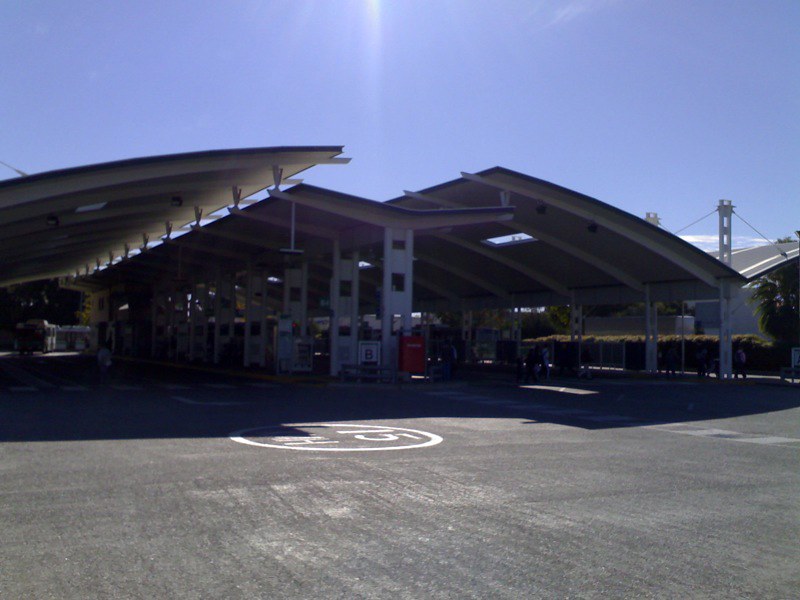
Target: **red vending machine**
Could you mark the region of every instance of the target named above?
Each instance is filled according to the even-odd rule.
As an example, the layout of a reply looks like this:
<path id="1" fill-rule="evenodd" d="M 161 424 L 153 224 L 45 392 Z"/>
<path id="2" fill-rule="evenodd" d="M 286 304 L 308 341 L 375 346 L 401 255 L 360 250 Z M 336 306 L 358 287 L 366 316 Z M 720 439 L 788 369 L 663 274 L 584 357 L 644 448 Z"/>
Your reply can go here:
<path id="1" fill-rule="evenodd" d="M 415 374 L 424 374 L 426 365 L 425 346 L 425 338 L 422 336 L 400 336 L 399 371 Z"/>

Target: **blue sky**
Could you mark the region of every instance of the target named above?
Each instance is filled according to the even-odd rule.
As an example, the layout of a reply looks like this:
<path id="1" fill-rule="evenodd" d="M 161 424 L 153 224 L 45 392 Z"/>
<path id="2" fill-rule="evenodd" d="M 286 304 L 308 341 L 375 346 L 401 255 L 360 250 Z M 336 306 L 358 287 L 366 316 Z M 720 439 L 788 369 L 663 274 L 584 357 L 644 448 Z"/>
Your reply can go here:
<path id="1" fill-rule="evenodd" d="M 800 0 L 574 0 L 556 1 L 378 0 L 177 2 L 168 0 L 127 2 L 0 0 L 0 160 L 29 173 L 132 157 L 221 148 L 291 145 L 344 145 L 350 165 L 317 167 L 304 175 L 306 182 L 381 201 L 458 177 L 460 173 L 500 165 L 557 183 L 639 215 L 658 211 L 665 229 L 675 232 L 714 210 L 720 198 L 733 199 L 737 213 L 769 239 L 789 235 L 800 226 Z M 682 233 L 715 239 L 718 220 L 713 215 Z M 760 239 L 741 219 L 733 219 L 737 246 Z M 0 165 L 0 178 L 15 177 L 14 172 Z"/>

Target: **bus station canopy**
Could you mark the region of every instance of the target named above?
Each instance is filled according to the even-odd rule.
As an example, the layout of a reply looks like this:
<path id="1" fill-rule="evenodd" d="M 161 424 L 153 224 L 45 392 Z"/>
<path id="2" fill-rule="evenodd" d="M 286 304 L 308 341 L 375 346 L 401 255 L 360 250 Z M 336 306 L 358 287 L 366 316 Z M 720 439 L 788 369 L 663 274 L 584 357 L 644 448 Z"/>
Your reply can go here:
<path id="1" fill-rule="evenodd" d="M 213 277 L 212 269 L 238 274 L 253 269 L 268 273 L 277 286 L 286 268 L 304 261 L 309 269 L 309 307 L 324 308 L 329 291 L 335 250 L 346 256 L 356 251 L 361 267 L 361 305 L 375 305 L 381 282 L 385 229 L 414 231 L 413 310 L 463 310 L 498 307 L 617 303 L 718 298 L 722 280 L 742 286 L 749 278 L 685 241 L 644 220 L 591 197 L 524 174 L 496 166 L 381 203 L 294 181 L 290 178 L 316 164 L 347 162 L 339 146 L 226 150 L 137 159 L 53 172 L 0 182 L 0 285 L 57 276 L 68 277 L 71 285 L 88 289 L 171 281 L 179 284 Z"/>
<path id="2" fill-rule="evenodd" d="M 790 262 L 796 262 L 800 253 L 797 242 L 781 243 L 738 249 L 733 251 L 731 256 L 732 262 L 732 267 L 750 282 L 786 265 Z M 712 256 L 718 257 L 718 252 L 712 252 Z"/>
<path id="3" fill-rule="evenodd" d="M 0 287 L 21 282 L 90 272 L 117 259 L 129 250 L 159 239 L 170 226 L 178 227 L 194 219 L 197 209 L 206 215 L 231 203 L 232 185 L 237 185 L 243 199 L 277 181 L 290 185 L 290 178 L 316 164 L 344 162 L 341 146 L 320 147 L 288 147 L 209 151 L 132 159 L 53 171 L 0 182 Z"/>

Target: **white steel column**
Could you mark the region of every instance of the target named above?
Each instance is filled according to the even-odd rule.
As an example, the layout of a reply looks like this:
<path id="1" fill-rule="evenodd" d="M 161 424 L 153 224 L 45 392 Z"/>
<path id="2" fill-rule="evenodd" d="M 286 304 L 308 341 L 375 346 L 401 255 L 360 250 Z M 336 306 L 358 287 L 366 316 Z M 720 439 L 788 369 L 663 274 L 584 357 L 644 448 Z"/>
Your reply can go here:
<path id="1" fill-rule="evenodd" d="M 719 218 L 719 260 L 727 265 L 731 265 L 732 249 L 732 220 L 733 208 L 732 201 L 728 200 L 720 200 L 718 208 Z"/>
<path id="2" fill-rule="evenodd" d="M 349 309 L 350 317 L 350 362 L 356 362 L 358 350 L 358 342 L 360 335 L 360 269 L 359 265 L 360 261 L 360 255 L 358 251 L 354 251 L 352 256 L 351 273 L 351 301 Z"/>
<path id="3" fill-rule="evenodd" d="M 167 359 L 172 360 L 176 359 L 177 337 L 177 321 L 175 313 L 176 311 L 176 292 L 173 286 L 166 291 L 165 303 L 166 319 L 166 326 L 165 328 L 167 344 Z"/>
<path id="4" fill-rule="evenodd" d="M 405 290 L 402 317 L 401 316 L 403 333 L 405 335 L 411 335 L 413 327 L 412 313 L 413 295 L 413 282 L 414 230 L 408 229 L 405 233 L 405 252 L 403 257 Z"/>
<path id="5" fill-rule="evenodd" d="M 330 375 L 334 376 L 338 375 L 340 369 L 339 354 L 339 348 L 340 338 L 339 334 L 340 326 L 340 315 L 342 311 L 341 302 L 341 267 L 340 244 L 338 238 L 332 241 L 333 248 L 332 255 L 332 273 L 329 296 L 330 300 L 329 335 L 330 371 Z"/>
<path id="6" fill-rule="evenodd" d="M 305 261 L 300 268 L 288 268 L 285 270 L 284 285 L 284 294 L 283 313 L 291 316 L 292 320 L 299 325 L 301 335 L 306 335 L 307 331 L 307 290 L 308 266 Z"/>
<path id="7" fill-rule="evenodd" d="M 730 379 L 732 376 L 732 335 L 731 318 L 730 295 L 730 282 L 724 278 L 720 283 L 720 321 L 719 344 L 719 378 Z"/>
<path id="8" fill-rule="evenodd" d="M 157 324 L 158 312 L 157 308 L 158 304 L 158 292 L 154 287 L 151 297 L 151 347 L 150 358 L 156 358 L 156 344 Z"/>
<path id="9" fill-rule="evenodd" d="M 384 233 L 383 258 L 383 267 L 381 297 L 381 330 L 382 356 L 384 364 L 390 364 L 389 349 L 393 317 L 393 309 L 391 301 L 392 265 L 392 230 L 389 228 L 385 228 Z"/>
<path id="10" fill-rule="evenodd" d="M 575 342 L 577 337 L 578 342 L 582 342 L 582 331 L 583 327 L 582 324 L 583 320 L 582 315 L 582 306 L 576 304 L 574 292 L 572 296 L 572 301 L 570 305 L 570 341 Z"/>
<path id="11" fill-rule="evenodd" d="M 255 271 L 248 265 L 245 314 L 245 325 L 244 366 L 256 365 L 262 367 L 266 366 L 267 330 L 266 326 L 267 306 L 267 273 L 261 270 Z"/>
<path id="12" fill-rule="evenodd" d="M 214 313 L 215 317 L 214 340 L 214 350 L 213 359 L 215 364 L 219 364 L 223 348 L 233 339 L 235 319 L 235 282 L 227 275 L 218 270 L 215 293 Z"/>
<path id="13" fill-rule="evenodd" d="M 189 359 L 194 360 L 206 361 L 207 357 L 208 321 L 207 310 L 209 302 L 209 287 L 207 283 L 195 283 L 192 287 L 192 299 L 190 305 L 190 329 L 189 336 L 190 340 Z"/>
<path id="14" fill-rule="evenodd" d="M 392 336 L 393 319 L 395 314 L 401 315 L 401 326 L 404 332 L 411 333 L 412 288 L 413 284 L 413 231 L 404 229 L 395 229 L 387 227 L 384 231 L 384 248 L 381 325 L 382 351 L 383 364 L 394 365 L 397 357 L 396 341 Z"/>
<path id="15" fill-rule="evenodd" d="M 472 341 L 472 335 L 473 315 L 472 311 L 464 311 L 462 314 L 462 340 L 467 344 Z"/>
<path id="16" fill-rule="evenodd" d="M 188 359 L 191 361 L 195 360 L 195 347 L 197 331 L 195 324 L 198 320 L 198 303 L 197 301 L 199 284 L 193 283 L 190 289 L 191 299 L 189 303 L 189 340 Z"/>
<path id="17" fill-rule="evenodd" d="M 308 282 L 309 264 L 307 261 L 303 261 L 301 268 L 301 319 L 300 330 L 302 336 L 308 336 L 309 332 L 308 315 Z"/>
<path id="18" fill-rule="evenodd" d="M 342 258 L 338 242 L 335 246 L 332 281 L 331 279 L 331 375 L 337 375 L 342 364 L 351 364 L 357 362 L 357 349 L 359 325 L 358 303 L 359 283 L 359 256 L 356 251 L 351 258 Z M 350 334 L 343 338 L 339 332 L 342 322 L 346 317 L 349 321 L 350 327 Z"/>
<path id="19" fill-rule="evenodd" d="M 160 312 L 159 308 L 165 304 L 165 295 L 163 290 L 157 288 L 153 291 L 151 312 L 152 326 L 151 349 L 151 357 L 154 358 L 158 357 L 158 352 L 161 341 L 165 335 L 167 324 L 167 316 L 163 309 Z"/>
<path id="20" fill-rule="evenodd" d="M 248 264 L 246 273 L 245 282 L 246 287 L 245 291 L 244 324 L 244 338 L 243 361 L 243 366 L 248 367 L 251 363 L 251 351 L 250 353 L 252 335 L 251 326 L 251 316 L 254 312 L 253 287 L 253 272 L 252 265 Z"/>
<path id="21" fill-rule="evenodd" d="M 188 299 L 189 295 L 184 288 L 174 290 L 174 308 L 176 344 L 176 360 L 188 360 L 190 352 L 190 325 Z"/>
<path id="22" fill-rule="evenodd" d="M 719 377 L 728 379 L 732 377 L 732 335 L 730 302 L 731 294 L 729 281 L 722 279 L 719 283 L 720 296 L 719 363 Z M 731 267 L 732 259 L 732 216 L 734 207 L 731 200 L 720 200 L 718 209 L 719 217 L 719 260 Z"/>
<path id="23" fill-rule="evenodd" d="M 657 314 L 654 304 L 651 300 L 650 289 L 650 285 L 645 283 L 645 370 L 652 373 L 657 372 L 658 368 L 657 359 Z"/>

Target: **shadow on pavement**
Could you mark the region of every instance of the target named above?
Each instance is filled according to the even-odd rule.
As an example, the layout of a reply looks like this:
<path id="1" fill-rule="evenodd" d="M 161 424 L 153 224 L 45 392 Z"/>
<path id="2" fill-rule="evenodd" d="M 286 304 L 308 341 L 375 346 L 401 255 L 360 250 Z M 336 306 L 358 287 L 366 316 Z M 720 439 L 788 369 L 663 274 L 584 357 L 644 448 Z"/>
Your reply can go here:
<path id="1" fill-rule="evenodd" d="M 563 379 L 536 386 L 518 386 L 511 380 L 470 379 L 441 384 L 417 383 L 402 385 L 331 385 L 273 384 L 154 365 L 118 364 L 109 382 L 100 384 L 92 356 L 65 356 L 25 361 L 0 357 L 0 385 L 26 377 L 37 390 L 0 395 L 0 438 L 1 442 L 227 437 L 236 430 L 301 423 L 378 421 L 386 425 L 397 419 L 462 418 L 469 419 L 508 418 L 530 423 L 550 422 L 588 429 L 613 429 L 657 423 L 672 423 L 731 418 L 787 410 L 800 406 L 800 390 L 792 387 L 688 381 L 616 381 Z M 297 430 L 291 435 L 307 435 Z"/>

